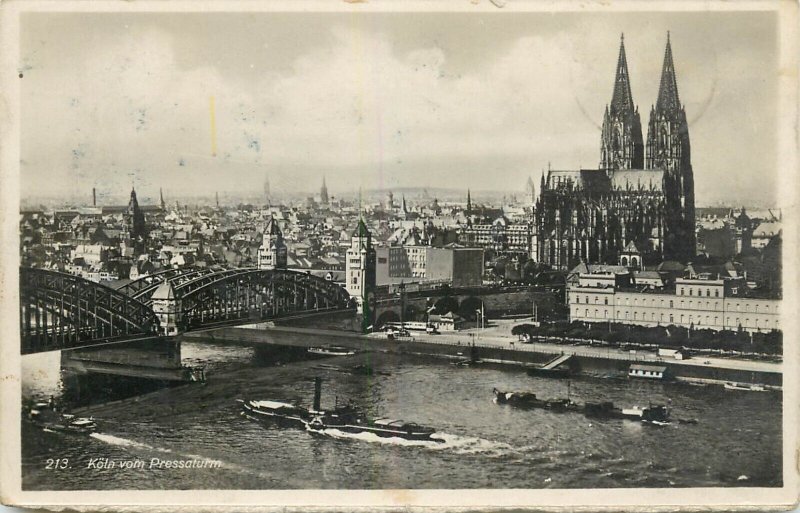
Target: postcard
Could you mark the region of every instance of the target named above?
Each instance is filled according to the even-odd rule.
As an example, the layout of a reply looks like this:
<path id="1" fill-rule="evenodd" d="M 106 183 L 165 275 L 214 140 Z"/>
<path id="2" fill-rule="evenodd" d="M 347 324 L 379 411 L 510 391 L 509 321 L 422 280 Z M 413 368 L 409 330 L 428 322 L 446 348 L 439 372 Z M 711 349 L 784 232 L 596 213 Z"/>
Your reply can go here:
<path id="1" fill-rule="evenodd" d="M 55 509 L 320 510 L 684 510 L 791 509 L 798 499 L 798 425 L 797 220 L 797 4 L 788 2 L 545 2 L 518 0 L 318 2 L 83 2 L 6 2 L 0 8 L 2 43 L 0 179 L 2 200 L 1 501 L 14 506 Z"/>

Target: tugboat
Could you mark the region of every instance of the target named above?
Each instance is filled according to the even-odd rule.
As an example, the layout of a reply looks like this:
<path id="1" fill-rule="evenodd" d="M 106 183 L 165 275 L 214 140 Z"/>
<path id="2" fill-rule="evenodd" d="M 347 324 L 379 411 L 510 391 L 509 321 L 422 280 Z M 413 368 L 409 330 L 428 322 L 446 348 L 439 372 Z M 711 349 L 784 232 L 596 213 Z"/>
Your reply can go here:
<path id="1" fill-rule="evenodd" d="M 89 417 L 77 417 L 71 414 L 57 412 L 54 406 L 48 403 L 40 402 L 34 404 L 27 412 L 28 419 L 44 430 L 49 431 L 76 434 L 91 434 L 96 430 L 97 426 L 93 418 Z"/>
<path id="2" fill-rule="evenodd" d="M 347 356 L 356 354 L 356 351 L 350 348 L 342 346 L 330 345 L 325 346 L 313 347 L 308 348 L 307 352 L 312 354 L 316 354 L 330 356 Z"/>
<path id="3" fill-rule="evenodd" d="M 412 422 L 382 418 L 371 420 L 359 409 L 351 404 L 325 411 L 321 407 L 321 379 L 317 377 L 315 381 L 314 403 L 312 409 L 308 409 L 288 403 L 276 401 L 243 401 L 243 415 L 251 419 L 275 421 L 280 425 L 303 428 L 312 433 L 324 434 L 329 429 L 351 434 L 371 433 L 384 438 L 394 437 L 408 440 L 441 442 L 445 440 L 431 436 L 437 433 L 433 428 L 422 426 Z"/>
<path id="4" fill-rule="evenodd" d="M 321 378 L 316 377 L 315 382 L 315 389 L 313 407 L 310 409 L 283 401 L 265 400 L 251 400 L 241 401 L 243 405 L 242 415 L 252 420 L 269 422 L 284 427 L 292 427 L 304 429 L 313 418 L 320 415 L 332 418 L 350 417 L 358 414 L 358 409 L 350 404 L 327 411 L 323 411 L 320 404 L 321 394 Z"/>

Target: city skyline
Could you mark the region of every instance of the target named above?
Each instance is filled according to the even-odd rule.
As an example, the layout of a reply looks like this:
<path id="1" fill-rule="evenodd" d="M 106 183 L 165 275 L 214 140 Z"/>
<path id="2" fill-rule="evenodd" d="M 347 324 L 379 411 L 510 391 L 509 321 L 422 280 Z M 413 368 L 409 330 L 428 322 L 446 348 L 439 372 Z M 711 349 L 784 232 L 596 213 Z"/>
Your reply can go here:
<path id="1" fill-rule="evenodd" d="M 275 197 L 317 190 L 324 174 L 334 197 L 353 190 L 411 187 L 451 188 L 454 180 L 475 190 L 496 188 L 500 172 L 509 191 L 522 190 L 528 175 L 537 183 L 543 169 L 596 168 L 599 125 L 611 92 L 620 32 L 625 33 L 633 97 L 643 115 L 654 101 L 667 30 L 671 30 L 677 72 L 691 130 L 698 206 L 721 202 L 768 204 L 776 202 L 776 43 L 762 36 L 774 30 L 776 18 L 772 13 L 596 14 L 596 20 L 574 14 L 546 15 L 533 13 L 502 15 L 419 14 L 401 17 L 372 13 L 355 20 L 328 13 L 301 18 L 285 14 L 255 17 L 238 30 L 239 14 L 215 17 L 216 47 L 205 40 L 203 15 L 96 14 L 87 16 L 26 14 L 23 20 L 22 59 L 22 197 L 83 195 L 92 188 L 124 191 L 134 179 L 141 191 L 178 190 L 189 196 L 212 196 L 216 190 L 241 195 L 260 188 L 266 173 Z M 45 98 L 44 91 L 56 75 L 66 84 L 57 94 Z M 753 169 L 729 181 L 729 169 Z M 298 31 L 296 44 L 286 44 L 288 31 Z M 248 45 L 266 51 L 259 55 L 241 51 Z M 343 101 L 330 102 L 331 91 Z M 714 16 L 726 23 L 707 23 Z"/>

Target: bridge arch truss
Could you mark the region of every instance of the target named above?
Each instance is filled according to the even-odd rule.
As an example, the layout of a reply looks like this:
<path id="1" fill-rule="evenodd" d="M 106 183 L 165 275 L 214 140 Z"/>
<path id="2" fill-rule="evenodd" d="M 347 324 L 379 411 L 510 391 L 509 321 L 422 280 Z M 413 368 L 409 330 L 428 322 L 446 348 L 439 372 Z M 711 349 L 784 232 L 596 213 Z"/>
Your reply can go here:
<path id="1" fill-rule="evenodd" d="M 176 300 L 180 302 L 181 331 L 223 324 L 238 324 L 258 321 L 317 311 L 345 310 L 354 306 L 346 290 L 337 284 L 307 273 L 282 269 L 268 270 L 253 268 L 239 268 L 200 272 L 192 271 L 169 278 Z M 159 312 L 151 293 L 145 302 Z"/>
<path id="2" fill-rule="evenodd" d="M 132 297 L 108 287 L 68 274 L 42 269 L 20 268 L 20 327 L 22 354 L 77 347 L 91 343 L 151 336 L 158 332 L 160 322 L 149 306 Z"/>

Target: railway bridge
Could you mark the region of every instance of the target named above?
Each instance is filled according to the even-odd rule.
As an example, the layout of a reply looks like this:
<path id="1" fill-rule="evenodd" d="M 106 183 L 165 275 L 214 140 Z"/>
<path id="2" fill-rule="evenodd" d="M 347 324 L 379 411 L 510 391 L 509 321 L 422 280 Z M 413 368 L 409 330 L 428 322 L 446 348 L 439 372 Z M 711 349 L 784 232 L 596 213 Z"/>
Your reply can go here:
<path id="1" fill-rule="evenodd" d="M 253 268 L 203 268 L 171 269 L 149 275 L 115 288 L 56 271 L 30 268 L 20 268 L 20 329 L 22 354 L 87 347 L 159 336 L 172 336 L 183 332 L 221 326 L 230 326 L 324 311 L 356 310 L 348 293 L 339 285 L 307 273 L 282 269 L 269 270 Z"/>

